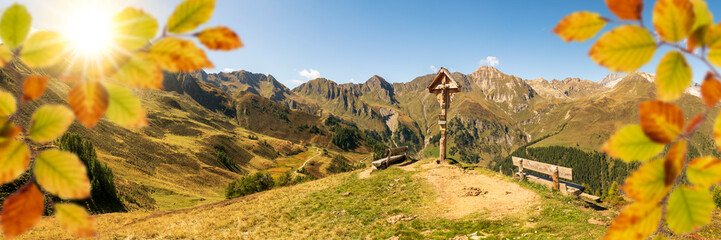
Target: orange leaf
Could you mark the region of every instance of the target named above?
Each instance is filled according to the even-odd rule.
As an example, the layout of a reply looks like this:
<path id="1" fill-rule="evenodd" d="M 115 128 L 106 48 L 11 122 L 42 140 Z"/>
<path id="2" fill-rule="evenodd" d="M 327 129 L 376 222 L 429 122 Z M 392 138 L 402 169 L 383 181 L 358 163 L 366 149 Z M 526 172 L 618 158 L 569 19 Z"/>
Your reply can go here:
<path id="1" fill-rule="evenodd" d="M 34 183 L 28 183 L 6 199 L 3 205 L 2 214 L 2 225 L 4 234 L 7 239 L 11 239 L 16 237 L 33 227 L 41 218 L 44 210 L 44 197 Z"/>
<path id="2" fill-rule="evenodd" d="M 713 127 L 713 137 L 715 141 L 718 148 L 721 149 L 721 111 L 717 117 L 716 118 Z"/>
<path id="3" fill-rule="evenodd" d="M 190 72 L 206 68 L 214 68 L 213 64 L 208 59 L 204 51 L 196 46 L 192 41 L 169 37 L 154 43 L 149 50 L 149 54 L 153 60 L 157 63 L 164 69 L 173 72 Z"/>
<path id="4" fill-rule="evenodd" d="M 655 5 L 653 11 L 653 24 L 655 29 L 663 40 L 670 42 L 676 42 L 681 40 L 688 36 L 691 32 L 695 23 L 693 4 L 688 0 L 658 0 Z"/>
<path id="5" fill-rule="evenodd" d="M 605 0 L 606 4 L 611 12 L 615 14 L 619 18 L 623 20 L 638 20 L 641 18 L 641 14 L 643 9 L 643 0 Z"/>
<path id="6" fill-rule="evenodd" d="M 42 96 L 47 87 L 49 78 L 50 77 L 36 74 L 28 76 L 24 81 L 23 86 L 23 95 L 22 100 L 27 101 L 34 100 Z"/>
<path id="7" fill-rule="evenodd" d="M 108 100 L 109 98 L 108 93 L 104 86 L 99 82 L 91 81 L 77 82 L 70 91 L 68 95 L 68 101 L 76 117 L 82 124 L 88 128 L 93 128 L 105 113 L 108 107 Z"/>
<path id="8" fill-rule="evenodd" d="M 685 130 L 686 133 L 690 133 L 696 130 L 704 120 L 704 116 L 701 114 L 699 114 L 694 117 L 694 118 L 690 120 Z"/>
<path id="9" fill-rule="evenodd" d="M 219 26 L 217 27 L 204 29 L 202 32 L 196 34 L 198 40 L 208 48 L 212 50 L 223 50 L 227 51 L 243 47 L 243 44 L 240 39 L 235 32 L 228 28 L 223 26 Z"/>
<path id="10" fill-rule="evenodd" d="M 5 123 L 0 123 L 0 145 L 2 145 L 6 141 L 14 138 L 21 132 L 22 128 L 18 126 L 16 126 L 11 122 L 3 122 Z"/>
<path id="11" fill-rule="evenodd" d="M 718 79 L 714 77 L 713 73 L 708 72 L 701 86 L 700 92 L 704 101 L 709 108 L 713 107 L 721 98 L 721 83 Z"/>
<path id="12" fill-rule="evenodd" d="M 671 187 L 680 173 L 686 160 L 687 154 L 687 142 L 684 140 L 680 140 L 669 150 L 665 159 L 664 166 L 665 177 L 664 182 L 667 187 Z"/>
<path id="13" fill-rule="evenodd" d="M 672 104 L 659 101 L 647 101 L 639 104 L 640 106 L 640 110 L 641 126 L 645 134 L 652 140 L 659 143 L 668 143 L 674 140 L 681 131 L 684 126 L 684 118 L 683 113 L 680 108 Z"/>
<path id="14" fill-rule="evenodd" d="M 626 207 L 616 219 L 612 223 L 603 239 L 606 240 L 616 239 L 631 240 L 637 240 L 644 239 L 651 235 L 657 228 L 658 224 L 661 219 L 661 208 L 655 203 L 648 203 L 636 202 Z"/>

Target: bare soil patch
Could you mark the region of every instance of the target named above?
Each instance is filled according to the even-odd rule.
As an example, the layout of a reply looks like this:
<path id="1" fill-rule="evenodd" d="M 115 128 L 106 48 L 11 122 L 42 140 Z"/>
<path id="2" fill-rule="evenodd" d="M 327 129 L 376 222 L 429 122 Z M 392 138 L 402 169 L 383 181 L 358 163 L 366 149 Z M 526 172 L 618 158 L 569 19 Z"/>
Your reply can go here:
<path id="1" fill-rule="evenodd" d="M 434 162 L 430 164 L 423 164 L 421 168 L 431 167 L 431 164 L 436 167 L 420 173 L 420 177 L 429 182 L 438 193 L 437 204 L 434 208 L 438 216 L 452 219 L 456 219 L 477 212 L 488 214 L 490 219 L 499 219 L 504 216 L 511 215 L 526 215 L 532 207 L 539 202 L 540 196 L 532 191 L 521 187 L 517 184 L 498 177 L 472 173 L 464 173 L 461 169 L 450 166 L 438 165 Z"/>

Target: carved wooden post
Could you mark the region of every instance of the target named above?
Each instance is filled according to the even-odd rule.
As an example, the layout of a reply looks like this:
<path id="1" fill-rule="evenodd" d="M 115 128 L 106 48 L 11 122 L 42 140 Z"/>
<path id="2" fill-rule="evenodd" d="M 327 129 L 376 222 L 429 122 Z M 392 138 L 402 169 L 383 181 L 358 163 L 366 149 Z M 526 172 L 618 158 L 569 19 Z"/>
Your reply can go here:
<path id="1" fill-rule="evenodd" d="M 559 171 L 558 166 L 553 166 L 552 170 L 551 168 L 553 175 L 552 173 L 553 185 L 553 189 L 558 190 L 560 190 L 559 179 Z"/>
<path id="2" fill-rule="evenodd" d="M 446 126 L 447 122 L 447 113 L 451 101 L 451 97 L 453 93 L 460 91 L 460 88 L 457 83 L 452 77 L 448 70 L 442 67 L 434 78 L 427 87 L 430 93 L 434 93 L 437 94 L 437 99 L 440 105 L 441 112 L 439 115 L 439 120 L 438 124 L 440 128 L 439 157 L 437 163 L 446 159 L 447 141 L 447 130 Z"/>

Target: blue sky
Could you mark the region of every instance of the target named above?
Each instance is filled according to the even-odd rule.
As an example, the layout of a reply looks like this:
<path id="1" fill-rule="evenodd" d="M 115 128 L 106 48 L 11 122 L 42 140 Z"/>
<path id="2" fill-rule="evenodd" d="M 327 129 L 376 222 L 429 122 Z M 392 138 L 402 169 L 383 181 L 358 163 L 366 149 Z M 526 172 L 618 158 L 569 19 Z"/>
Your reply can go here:
<path id="1" fill-rule="evenodd" d="M 218 0 L 213 18 L 204 26 L 227 25 L 240 35 L 245 45 L 242 49 L 230 52 L 213 52 L 208 55 L 217 67 L 209 72 L 231 69 L 271 74 L 290 88 L 317 76 L 324 77 L 342 83 L 354 81 L 362 82 L 376 74 L 391 82 L 407 82 L 418 76 L 433 73 L 432 68 L 443 67 L 466 74 L 473 72 L 478 66 L 492 64 L 503 72 L 527 79 L 543 77 L 547 79 L 577 77 L 598 81 L 610 72 L 596 65 L 588 58 L 587 53 L 595 38 L 585 43 L 566 43 L 550 32 L 556 23 L 567 14 L 580 10 L 591 10 L 610 17 L 603 0 L 485 1 L 455 1 L 305 0 L 289 1 L 266 0 L 260 1 Z M 58 1 L 17 1 L 26 5 L 35 16 L 33 27 L 41 29 L 52 29 Z M 143 8 L 164 23 L 179 0 L 133 0 L 119 3 Z M 703 64 L 690 60 L 694 70 L 694 81 L 699 82 L 705 73 Z M 657 54 L 653 61 L 640 71 L 655 72 L 655 65 L 663 54 Z M 646 0 L 645 21 L 650 24 L 650 12 L 653 2 Z M 721 12 L 721 3 L 710 1 L 712 12 Z M 12 1 L 1 1 L 0 7 L 6 7 Z M 489 57 L 495 57 L 496 61 L 483 61 Z M 603 30 L 611 30 L 613 24 Z"/>

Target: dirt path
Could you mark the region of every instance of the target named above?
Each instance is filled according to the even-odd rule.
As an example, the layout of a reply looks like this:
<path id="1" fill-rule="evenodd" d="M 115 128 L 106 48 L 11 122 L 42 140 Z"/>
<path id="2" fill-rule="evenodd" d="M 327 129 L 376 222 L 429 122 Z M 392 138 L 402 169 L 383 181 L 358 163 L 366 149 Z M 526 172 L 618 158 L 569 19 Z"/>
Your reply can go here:
<path id="1" fill-rule="evenodd" d="M 522 215 L 527 213 L 529 209 L 539 202 L 540 196 L 532 191 L 521 187 L 517 184 L 498 177 L 475 173 L 465 173 L 458 167 L 440 165 L 420 173 L 420 177 L 428 181 L 438 193 L 437 206 L 432 207 L 438 216 L 453 219 L 460 218 L 469 214 L 477 212 L 488 214 L 490 219 L 499 219 L 504 216 L 511 215 Z M 420 167 L 425 168 L 428 163 Z"/>
<path id="2" fill-rule="evenodd" d="M 316 157 L 322 154 L 322 153 L 319 148 L 316 148 L 317 154 L 307 159 L 300 167 L 296 169 L 296 171 L 301 169 L 304 168 L 305 165 L 310 161 Z"/>

